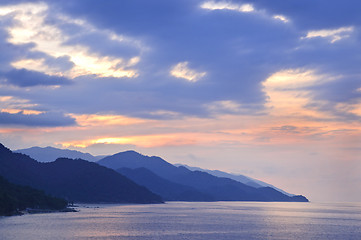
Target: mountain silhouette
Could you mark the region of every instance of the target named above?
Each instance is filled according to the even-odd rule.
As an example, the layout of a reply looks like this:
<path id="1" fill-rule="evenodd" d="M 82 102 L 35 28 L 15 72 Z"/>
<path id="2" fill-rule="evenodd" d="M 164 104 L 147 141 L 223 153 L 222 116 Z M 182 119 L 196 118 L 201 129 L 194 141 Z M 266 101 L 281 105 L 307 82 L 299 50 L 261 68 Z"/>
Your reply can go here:
<path id="1" fill-rule="evenodd" d="M 153 193 L 144 187 L 137 184 L 114 170 L 101 166 L 95 163 L 79 159 L 74 160 L 65 158 L 60 158 L 53 162 L 43 163 L 38 162 L 26 155 L 18 153 L 14 153 L 0 143 L 0 175 L 9 181 L 16 184 L 34 187 L 54 196 L 64 198 L 69 201 L 93 203 L 105 202 L 112 203 L 158 203 L 162 202 L 161 197 Z"/>
<path id="2" fill-rule="evenodd" d="M 247 185 L 250 186 L 257 188 L 266 187 L 270 187 L 288 196 L 294 196 L 296 195 L 292 194 L 285 192 L 285 191 L 265 182 L 255 179 L 242 175 L 238 174 L 238 175 L 225 172 L 217 170 L 212 170 L 204 169 L 196 167 L 192 167 L 185 165 L 179 164 L 174 165 L 177 166 L 183 166 L 192 171 L 199 171 L 206 172 L 214 176 L 220 177 L 229 178 Z"/>
<path id="3" fill-rule="evenodd" d="M 140 168 L 144 168 L 148 169 L 159 176 L 167 179 L 175 175 L 181 174 L 189 172 L 189 170 L 182 167 L 178 168 L 162 159 L 162 158 L 156 156 L 148 157 L 134 151 L 124 151 L 126 152 L 121 152 L 104 158 L 98 161 L 99 164 L 116 170 L 123 167 L 133 169 Z"/>
<path id="4" fill-rule="evenodd" d="M 43 147 L 34 147 L 23 149 L 19 149 L 14 151 L 14 152 L 19 153 L 23 153 L 40 162 L 50 162 L 54 161 L 59 158 L 81 159 L 94 162 L 99 160 L 100 159 L 106 157 L 104 156 L 94 156 L 88 153 L 83 153 L 79 151 L 74 150 L 62 149 L 52 147 L 47 147 L 41 148 Z"/>
<path id="5" fill-rule="evenodd" d="M 78 159 L 78 158 L 90 161 L 97 161 L 106 157 L 107 156 L 94 156 L 88 153 L 84 153 L 79 151 L 65 149 L 61 149 L 52 147 L 30 147 L 32 148 L 20 149 L 13 152 L 23 153 L 40 162 L 45 162 L 54 161 L 59 158 L 65 158 Z M 206 172 L 214 176 L 218 177 L 222 177 L 229 178 L 247 185 L 257 188 L 266 187 L 270 187 L 289 196 L 293 196 L 295 195 L 286 192 L 272 185 L 243 175 L 239 175 L 231 174 L 217 170 L 211 170 L 179 164 L 175 164 L 176 167 L 182 166 L 192 171 L 199 171 Z M 129 159 L 131 160 L 129 164 L 133 167 L 137 160 L 137 159 L 141 159 L 142 155 L 134 151 L 127 151 L 118 154 L 124 159 Z M 153 181 L 147 181 L 145 182 L 141 181 L 141 176 L 132 180 L 141 185 L 145 186 L 154 192 L 154 188 L 152 188 L 148 185 Z M 170 188 L 167 188 L 169 192 L 162 191 L 165 195 L 159 194 L 166 200 L 170 200 L 174 198 L 171 193 Z M 196 201 L 199 199 L 204 199 L 200 196 L 197 198 L 195 194 L 192 199 Z M 143 166 L 140 161 L 137 166 L 141 167 Z M 153 157 L 153 162 L 157 160 L 157 157 Z M 165 168 L 166 173 L 171 168 Z M 163 160 L 158 159 L 160 164 Z M 118 169 L 114 166 L 112 166 L 113 169 Z M 151 165 L 146 167 L 151 168 Z M 136 180 L 140 182 L 134 181 Z M 173 189 L 177 191 L 179 190 Z"/>
<path id="6" fill-rule="evenodd" d="M 98 161 L 99 164 L 110 168 L 117 169 L 122 172 L 121 168 L 128 168 L 133 169 L 146 168 L 159 177 L 167 180 L 173 183 L 179 184 L 183 186 L 188 186 L 204 194 L 204 196 L 209 196 L 206 201 L 298 201 L 305 202 L 309 200 L 302 196 L 288 196 L 270 187 L 264 187 L 256 188 L 228 178 L 214 176 L 205 172 L 199 171 L 192 171 L 182 166 L 177 167 L 167 162 L 161 158 L 153 156 L 151 157 L 140 154 L 134 151 L 126 151 L 106 157 Z M 127 176 L 137 182 L 143 176 L 135 171 L 131 174 Z M 149 178 L 148 186 L 150 185 L 152 180 Z"/>
<path id="7" fill-rule="evenodd" d="M 138 184 L 146 187 L 153 192 L 161 196 L 164 200 L 169 201 L 210 201 L 214 199 L 210 196 L 197 190 L 192 187 L 172 182 L 159 176 L 155 174 L 151 171 L 143 167 L 141 168 L 132 169 L 128 168 L 120 168 L 117 170 L 118 172 L 132 180 Z"/>

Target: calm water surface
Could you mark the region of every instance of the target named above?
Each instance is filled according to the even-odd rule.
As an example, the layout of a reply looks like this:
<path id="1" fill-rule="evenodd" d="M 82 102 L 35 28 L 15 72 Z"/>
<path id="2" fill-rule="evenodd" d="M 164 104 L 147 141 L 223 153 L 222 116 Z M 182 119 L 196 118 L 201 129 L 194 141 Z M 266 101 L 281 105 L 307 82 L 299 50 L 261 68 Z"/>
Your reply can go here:
<path id="1" fill-rule="evenodd" d="M 133 239 L 184 240 L 188 239 L 197 240 L 256 239 L 328 239 L 332 240 L 361 239 L 361 204 L 353 203 L 324 204 L 318 203 L 271 203 L 237 202 L 194 203 L 172 202 L 167 204 L 147 205 L 80 205 L 77 213 L 58 213 L 29 215 L 0 218 L 0 240 L 17 239 L 36 240 L 49 239 Z"/>

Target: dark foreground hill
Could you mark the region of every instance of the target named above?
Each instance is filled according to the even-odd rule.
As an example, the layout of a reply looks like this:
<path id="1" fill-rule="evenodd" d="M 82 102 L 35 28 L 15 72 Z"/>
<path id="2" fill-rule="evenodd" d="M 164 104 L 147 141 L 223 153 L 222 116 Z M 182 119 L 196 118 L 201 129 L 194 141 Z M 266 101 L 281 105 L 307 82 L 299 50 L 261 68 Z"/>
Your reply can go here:
<path id="1" fill-rule="evenodd" d="M 288 196 L 270 187 L 266 187 L 256 188 L 228 178 L 214 176 L 205 172 L 197 171 L 192 171 L 184 167 L 177 167 L 158 157 L 151 157 L 145 156 L 133 151 L 127 151 L 106 157 L 97 162 L 100 164 L 117 170 L 124 173 L 130 178 L 139 184 L 143 184 L 152 189 L 155 185 L 159 188 L 165 189 L 170 187 L 169 183 L 190 187 L 203 195 L 205 201 L 277 201 L 300 202 L 307 202 L 308 200 L 302 196 Z M 146 168 L 154 174 L 145 173 L 138 168 Z M 159 181 L 159 177 L 167 181 L 167 183 Z M 167 198 L 162 192 L 158 192 L 162 197 Z M 133 169 L 133 171 L 125 170 L 121 168 Z"/>
<path id="2" fill-rule="evenodd" d="M 144 187 L 140 186 L 117 172 L 111 169 L 83 160 L 73 160 L 64 158 L 58 159 L 54 162 L 44 163 L 39 163 L 26 155 L 18 153 L 14 153 L 0 144 L 0 174 L 12 183 L 29 186 L 42 190 L 51 195 L 64 198 L 69 201 L 95 203 L 103 202 L 122 203 L 158 203 L 162 202 L 161 197 L 153 193 Z"/>
<path id="3" fill-rule="evenodd" d="M 67 204 L 66 200 L 46 195 L 43 191 L 37 190 L 33 188 L 24 186 L 16 185 L 9 182 L 0 175 L 0 216 L 6 216 L 10 215 L 17 214 L 27 208 L 38 209 L 57 210 L 61 210 L 66 208 Z"/>

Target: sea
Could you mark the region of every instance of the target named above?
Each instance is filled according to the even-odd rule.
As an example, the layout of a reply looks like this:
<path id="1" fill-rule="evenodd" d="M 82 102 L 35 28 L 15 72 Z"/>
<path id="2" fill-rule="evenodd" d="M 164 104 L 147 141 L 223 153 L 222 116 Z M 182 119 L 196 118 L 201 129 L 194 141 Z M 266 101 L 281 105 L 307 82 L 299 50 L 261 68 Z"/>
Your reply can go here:
<path id="1" fill-rule="evenodd" d="M 162 240 L 236 240 L 241 239 L 252 240 L 275 239 L 300 240 L 317 239 L 340 240 L 361 239 L 361 203 L 279 203 L 273 202 L 269 203 L 259 202 L 168 202 L 164 204 L 138 205 L 125 204 L 121 205 L 106 204 L 92 205 L 79 204 L 76 208 L 79 212 L 57 213 L 27 214 L 22 216 L 0 217 L 0 240 L 33 240 L 50 239 L 54 240 L 67 239 L 73 240 L 84 239 L 96 239 L 147 240 L 151 239 Z"/>

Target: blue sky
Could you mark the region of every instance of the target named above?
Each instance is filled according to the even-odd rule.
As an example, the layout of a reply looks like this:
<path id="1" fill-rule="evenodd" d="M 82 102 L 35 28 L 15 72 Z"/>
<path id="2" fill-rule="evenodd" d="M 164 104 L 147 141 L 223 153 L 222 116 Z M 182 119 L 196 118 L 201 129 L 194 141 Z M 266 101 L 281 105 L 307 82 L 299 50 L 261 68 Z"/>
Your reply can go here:
<path id="1" fill-rule="evenodd" d="M 267 181 L 288 191 L 307 195 L 312 200 L 361 201 L 360 186 L 361 158 L 361 72 L 360 15 L 361 5 L 358 1 L 290 0 L 256 1 L 147 0 L 99 1 L 88 0 L 70 1 L 21 1 L 13 0 L 0 2 L 0 141 L 12 149 L 35 146 L 51 146 L 76 149 L 94 154 L 106 154 L 132 149 L 151 155 L 158 155 L 171 162 L 240 173 Z"/>

